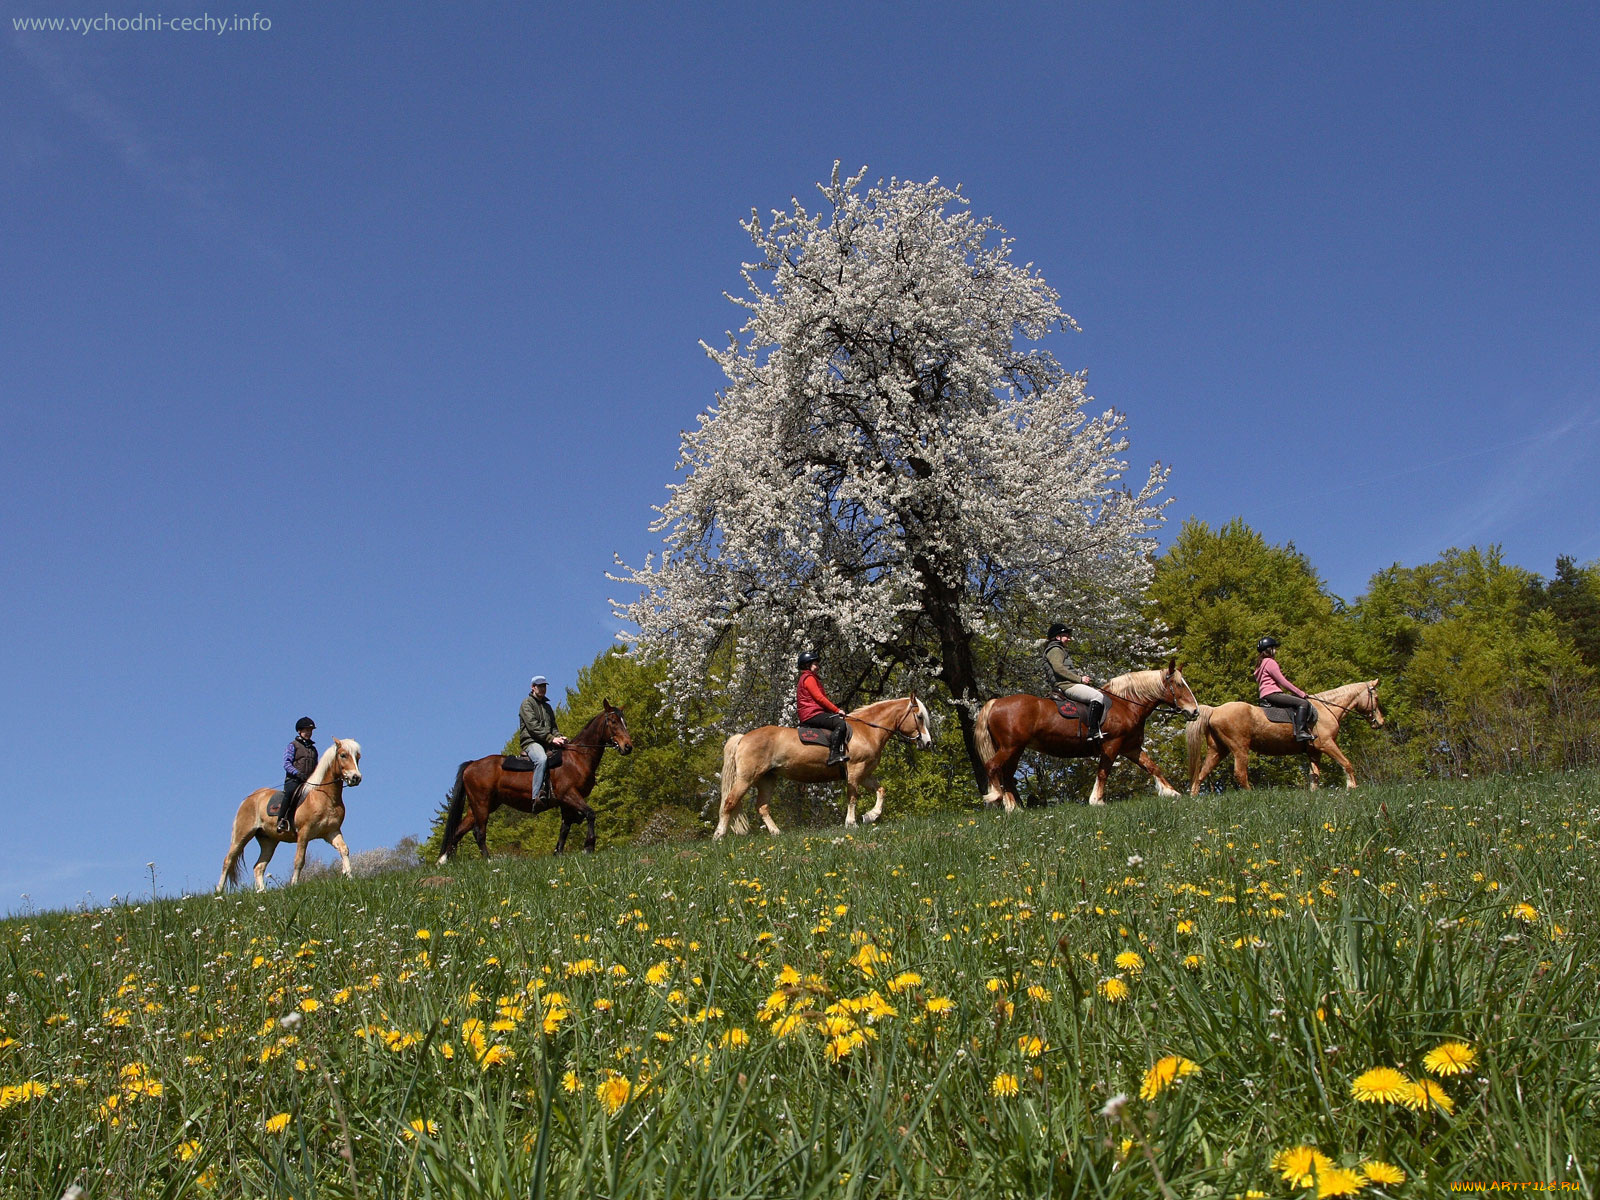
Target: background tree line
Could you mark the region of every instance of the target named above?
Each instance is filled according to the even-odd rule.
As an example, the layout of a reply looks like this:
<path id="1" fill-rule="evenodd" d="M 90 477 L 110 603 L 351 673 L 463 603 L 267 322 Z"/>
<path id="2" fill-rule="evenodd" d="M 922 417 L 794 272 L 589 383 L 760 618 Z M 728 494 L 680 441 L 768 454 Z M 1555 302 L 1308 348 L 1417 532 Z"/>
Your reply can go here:
<path id="1" fill-rule="evenodd" d="M 1330 591 L 1311 563 L 1293 544 L 1273 545 L 1239 519 L 1216 528 L 1192 519 L 1158 559 L 1138 617 L 1139 638 L 1098 635 L 1088 613 L 1080 649 L 1098 681 L 1152 664 L 1127 658 L 1128 641 L 1167 643 L 1177 654 L 1200 701 L 1253 700 L 1254 643 L 1267 631 L 1283 640 L 1281 659 L 1290 676 L 1310 691 L 1376 675 L 1389 726 L 1379 732 L 1348 722 L 1340 736 L 1363 778 L 1375 781 L 1579 767 L 1600 763 L 1600 562 L 1582 565 L 1563 555 L 1549 579 L 1505 562 L 1500 547 L 1452 549 L 1419 566 L 1394 565 L 1373 575 L 1364 594 L 1348 604 Z M 691 698 L 675 716 L 665 668 L 613 647 L 586 666 L 557 709 L 561 728 L 571 735 L 609 699 L 625 710 L 636 748 L 629 758 L 608 753 L 591 801 L 599 811 L 599 843 L 668 841 L 697 835 L 714 799 L 725 732 L 750 717 L 731 704 Z M 890 792 L 888 816 L 966 808 L 978 802 L 951 703 L 929 690 L 937 746 L 915 755 L 896 745 L 880 773 Z M 1042 640 L 979 645 L 980 659 L 1005 690 L 1043 691 Z M 1031 803 L 1081 801 L 1090 787 L 1087 766 L 1029 756 L 1021 786 Z M 501 810 L 489 827 L 492 848 L 530 853 L 552 850 L 557 822 Z M 829 824 L 839 820 L 835 789 L 790 787 L 778 799 L 793 824 Z M 1182 719 L 1174 717 L 1149 725 L 1151 749 L 1176 785 L 1182 777 Z M 1304 773 L 1300 760 L 1256 760 L 1251 770 L 1259 782 L 1294 782 Z M 1113 797 L 1149 793 L 1143 774 L 1125 764 L 1113 773 Z M 830 680 L 847 707 L 878 698 Z M 1040 611 L 1007 623 L 1042 628 L 1055 613 Z M 774 695 L 792 690 L 787 678 L 771 680 Z"/>

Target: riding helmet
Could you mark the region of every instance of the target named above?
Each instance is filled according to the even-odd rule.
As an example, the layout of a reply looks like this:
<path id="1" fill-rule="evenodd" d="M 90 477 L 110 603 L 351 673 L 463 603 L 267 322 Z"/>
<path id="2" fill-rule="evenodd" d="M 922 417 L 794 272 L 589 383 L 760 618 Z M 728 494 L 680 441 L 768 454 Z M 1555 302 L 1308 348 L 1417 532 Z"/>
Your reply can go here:
<path id="1" fill-rule="evenodd" d="M 1280 642 L 1275 637 L 1267 636 L 1259 640 L 1257 646 L 1258 652 L 1264 653 L 1280 646 Z"/>
<path id="2" fill-rule="evenodd" d="M 1072 629 L 1067 625 L 1058 621 L 1051 624 L 1047 633 L 1047 638 L 1052 639 L 1064 635 L 1070 637 L 1072 636 Z"/>
<path id="3" fill-rule="evenodd" d="M 820 655 L 811 649 L 800 654 L 797 665 L 799 669 L 803 670 L 809 666 L 816 664 L 820 661 Z"/>
<path id="4" fill-rule="evenodd" d="M 296 722 L 295 729 L 296 733 L 315 729 L 315 723 L 308 717 L 302 717 Z"/>

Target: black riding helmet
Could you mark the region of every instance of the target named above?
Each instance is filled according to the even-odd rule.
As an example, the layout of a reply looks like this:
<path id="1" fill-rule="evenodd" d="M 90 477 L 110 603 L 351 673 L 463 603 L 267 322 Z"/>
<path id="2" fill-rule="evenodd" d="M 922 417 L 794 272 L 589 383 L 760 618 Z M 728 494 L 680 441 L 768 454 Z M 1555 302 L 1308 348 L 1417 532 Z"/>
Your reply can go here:
<path id="1" fill-rule="evenodd" d="M 1259 653 L 1265 653 L 1271 650 L 1279 647 L 1280 643 L 1275 637 L 1269 636 L 1259 639 L 1257 647 Z"/>
<path id="2" fill-rule="evenodd" d="M 1053 639 L 1063 635 L 1070 637 L 1074 635 L 1071 628 L 1062 622 L 1057 621 L 1051 624 L 1047 632 L 1047 638 Z"/>
<path id="3" fill-rule="evenodd" d="M 295 729 L 297 733 L 315 729 L 315 725 L 311 718 L 307 717 L 302 717 L 296 722 Z"/>
<path id="4" fill-rule="evenodd" d="M 800 654 L 797 665 L 799 669 L 803 670 L 809 666 L 816 664 L 820 661 L 819 653 L 809 650 Z"/>

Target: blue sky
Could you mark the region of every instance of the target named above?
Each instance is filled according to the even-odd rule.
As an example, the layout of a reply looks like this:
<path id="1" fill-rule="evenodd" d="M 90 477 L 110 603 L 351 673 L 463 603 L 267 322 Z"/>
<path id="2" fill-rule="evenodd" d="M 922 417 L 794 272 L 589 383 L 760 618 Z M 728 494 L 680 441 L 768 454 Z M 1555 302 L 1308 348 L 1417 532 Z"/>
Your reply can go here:
<path id="1" fill-rule="evenodd" d="M 0 596 L 0 720 L 7 732 L 0 912 L 148 892 L 151 860 L 163 894 L 213 885 L 237 801 L 273 781 L 297 716 L 364 744 L 366 782 L 352 797 L 345 833 L 357 851 L 423 832 L 459 761 L 498 749 L 534 670 L 562 686 L 613 637 L 605 569 L 654 548 L 646 525 L 673 471 L 679 431 L 713 400 L 719 377 L 698 346 L 735 326 L 742 216 L 806 200 L 837 159 L 878 176 L 958 181 L 1057 289 L 1084 332 L 1053 339 L 1054 353 L 1129 417 L 1133 465 L 1171 464 L 1172 519 L 1238 517 L 1307 552 L 1337 593 L 1353 599 L 1373 571 L 1476 541 L 1547 575 L 1558 552 L 1600 558 L 1600 71 L 1600 10 L 1591 5 L 1051 5 L 994 16 L 975 5 L 738 7 L 280 6 L 258 32 L 17 32 L 12 18 L 134 16 L 139 8 L 0 2 Z"/>

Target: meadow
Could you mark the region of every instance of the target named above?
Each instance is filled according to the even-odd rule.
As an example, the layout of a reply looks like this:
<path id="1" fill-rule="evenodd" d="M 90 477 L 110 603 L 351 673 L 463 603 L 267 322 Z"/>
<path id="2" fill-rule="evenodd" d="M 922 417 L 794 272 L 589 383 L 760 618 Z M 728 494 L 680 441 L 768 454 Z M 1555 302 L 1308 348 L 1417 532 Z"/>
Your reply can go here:
<path id="1" fill-rule="evenodd" d="M 1590 773 L 1326 791 L 1267 790 L 1202 798 L 917 818 L 879 827 L 610 850 L 588 858 L 461 860 L 446 868 L 18 918 L 0 925 L 8 981 L 0 1032 L 0 1192 L 7 1196 L 165 1197 L 774 1196 L 1433 1196 L 1492 1182 L 1592 1197 L 1600 1146 L 1600 776 Z"/>

